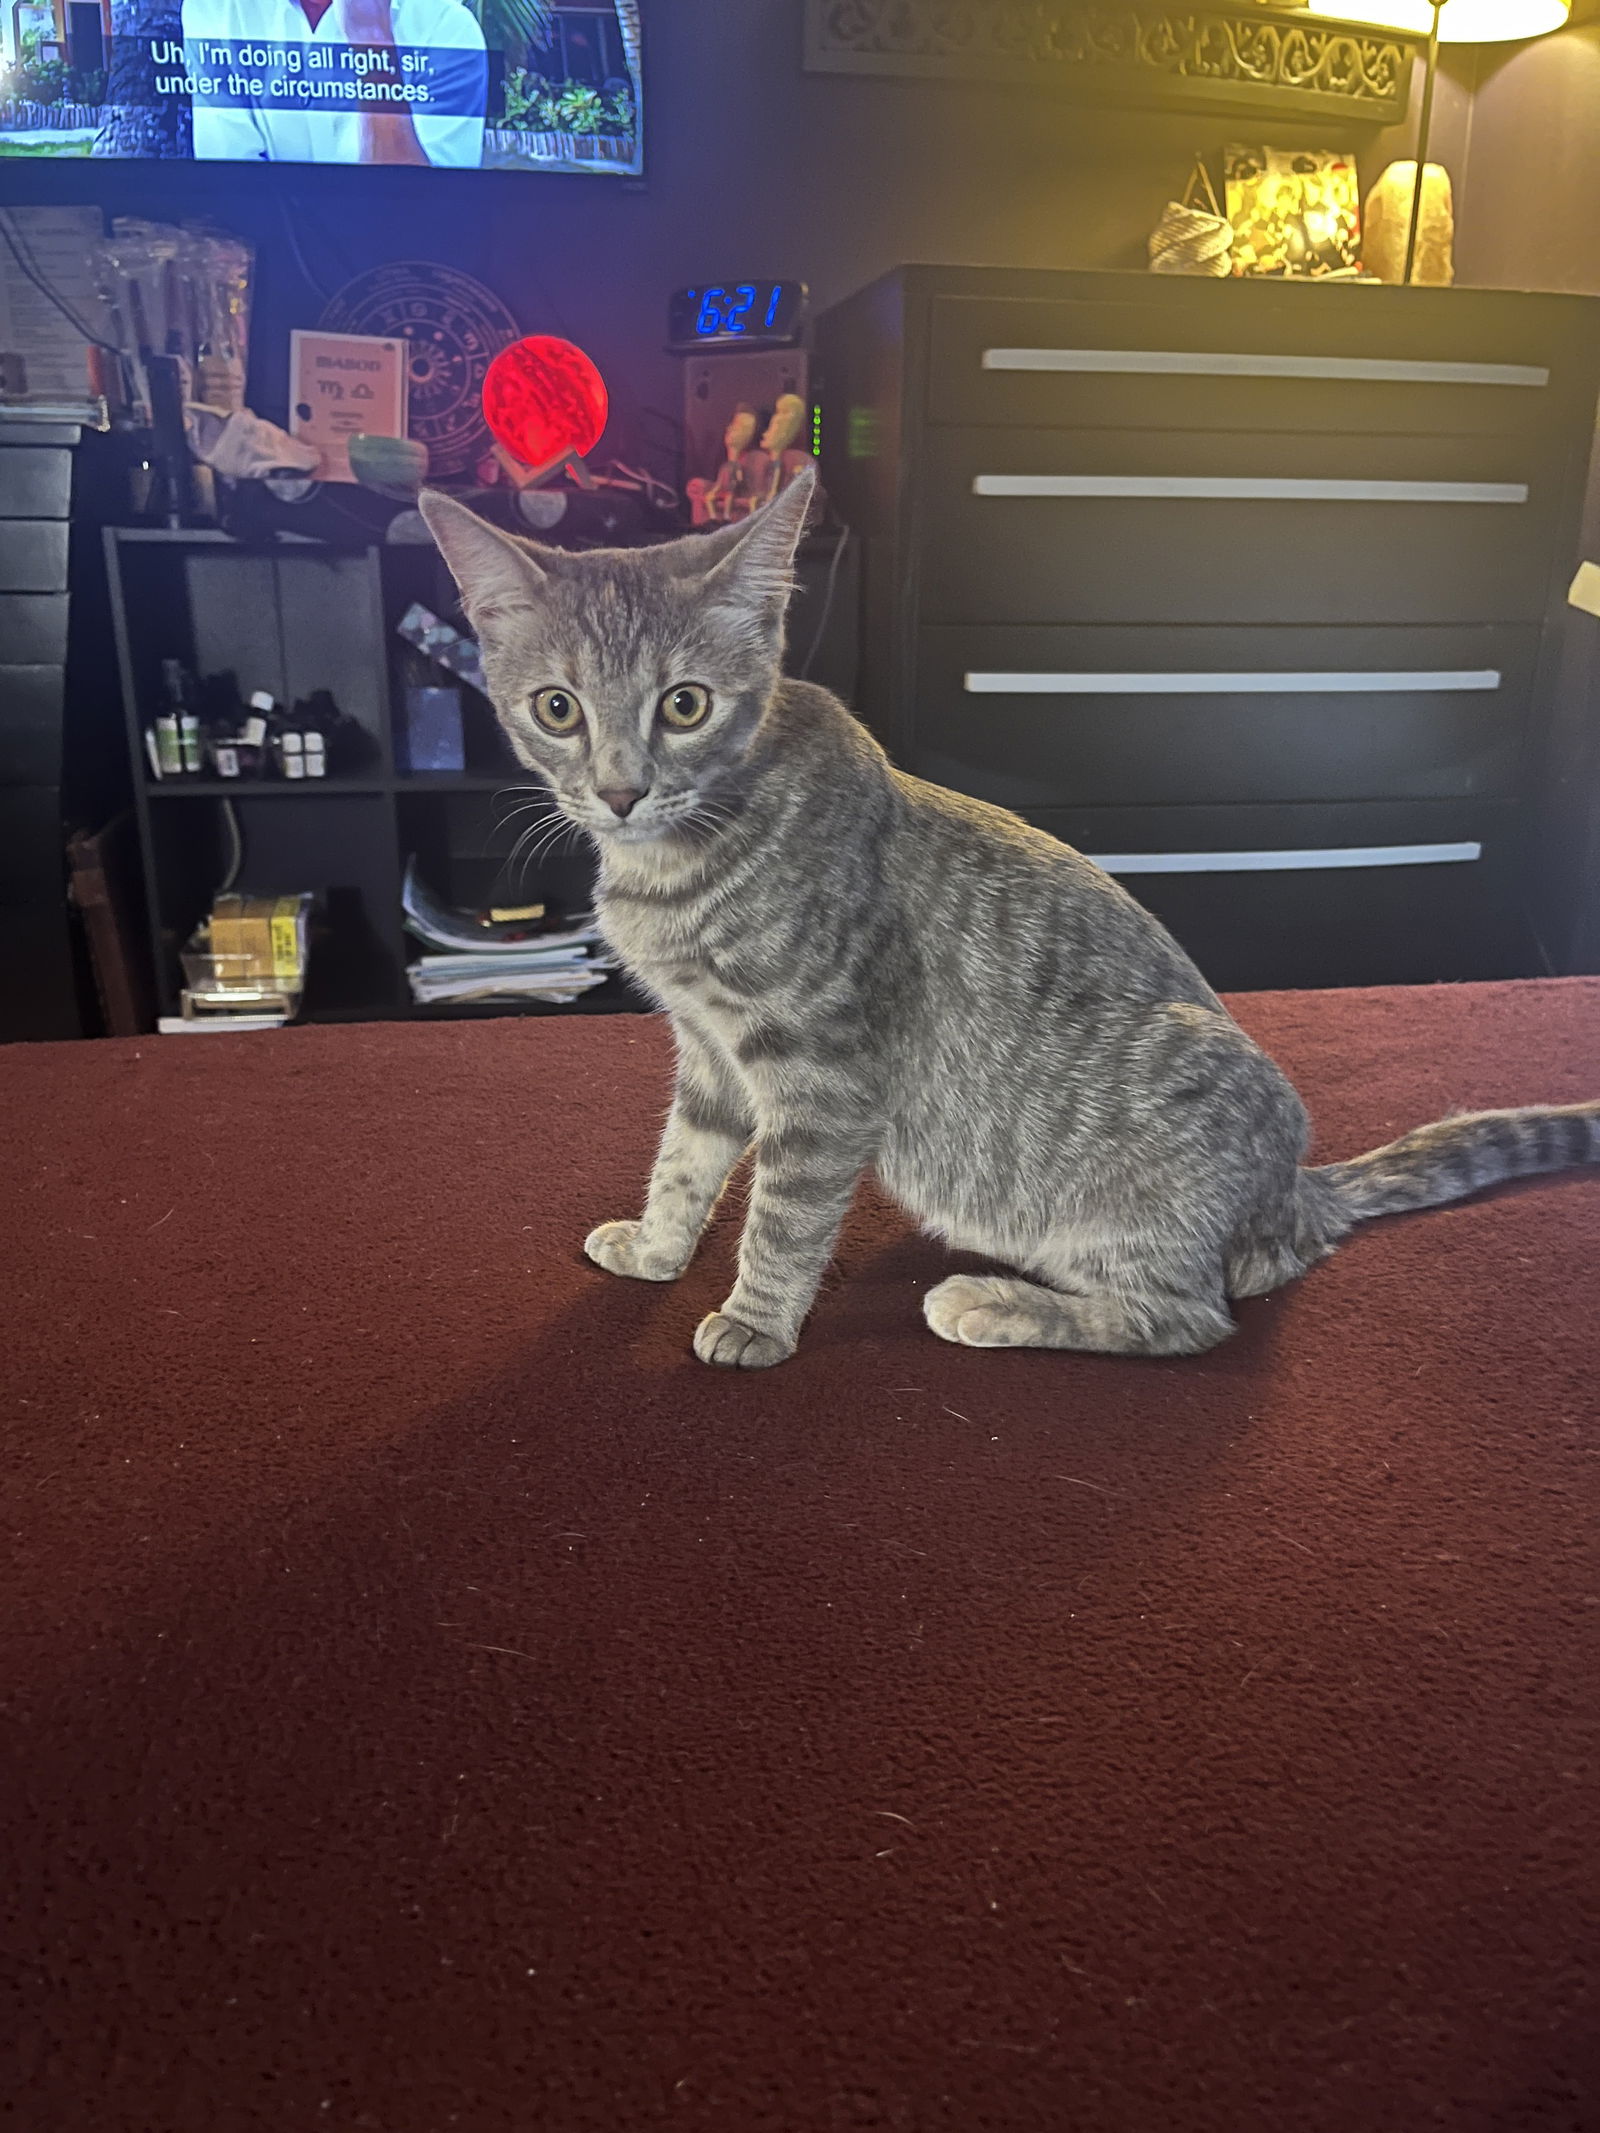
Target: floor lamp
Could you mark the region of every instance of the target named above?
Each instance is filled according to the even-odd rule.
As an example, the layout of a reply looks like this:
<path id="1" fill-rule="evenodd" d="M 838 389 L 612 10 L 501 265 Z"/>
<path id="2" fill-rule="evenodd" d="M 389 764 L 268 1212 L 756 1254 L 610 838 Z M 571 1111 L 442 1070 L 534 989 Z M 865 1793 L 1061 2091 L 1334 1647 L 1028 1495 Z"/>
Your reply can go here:
<path id="1" fill-rule="evenodd" d="M 1310 9 L 1311 14 L 1427 36 L 1427 43 L 1413 190 L 1409 213 L 1403 282 L 1412 282 L 1423 188 L 1429 150 L 1440 44 L 1477 44 L 1533 40 L 1567 25 L 1572 0 L 1351 0 L 1351 4 Z"/>

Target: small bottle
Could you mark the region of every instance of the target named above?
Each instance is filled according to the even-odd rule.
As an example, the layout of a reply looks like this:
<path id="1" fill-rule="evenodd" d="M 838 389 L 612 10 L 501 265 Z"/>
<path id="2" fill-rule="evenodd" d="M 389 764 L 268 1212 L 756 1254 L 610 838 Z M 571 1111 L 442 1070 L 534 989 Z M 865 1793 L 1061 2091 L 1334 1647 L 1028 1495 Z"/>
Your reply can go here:
<path id="1" fill-rule="evenodd" d="M 269 724 L 276 710 L 275 699 L 267 691 L 255 691 L 249 699 L 249 713 L 239 735 L 240 740 L 249 747 L 260 748 L 266 743 Z"/>
<path id="2" fill-rule="evenodd" d="M 259 777 L 266 766 L 269 733 L 277 718 L 277 703 L 268 691 L 256 691 L 250 696 L 248 710 L 237 737 L 240 775 L 250 777 Z"/>
<path id="3" fill-rule="evenodd" d="M 237 779 L 240 774 L 239 748 L 233 741 L 219 740 L 213 743 L 213 760 L 218 778 Z"/>
<path id="4" fill-rule="evenodd" d="M 180 767 L 185 774 L 198 774 L 203 766 L 200 728 L 190 678 L 182 662 L 175 659 L 164 659 L 161 663 L 163 690 L 166 701 L 166 714 L 176 721 L 179 741 Z"/>
<path id="5" fill-rule="evenodd" d="M 162 713 L 156 719 L 156 734 L 158 757 L 158 775 L 162 777 L 181 775 L 183 769 L 179 720 L 172 713 Z"/>
<path id="6" fill-rule="evenodd" d="M 303 736 L 305 774 L 308 778 L 319 779 L 326 776 L 326 751 L 324 737 L 320 732 L 309 730 Z"/>
<path id="7" fill-rule="evenodd" d="M 302 734 L 293 730 L 286 730 L 277 738 L 280 765 L 283 776 L 291 781 L 303 779 L 306 774 L 306 766 Z"/>

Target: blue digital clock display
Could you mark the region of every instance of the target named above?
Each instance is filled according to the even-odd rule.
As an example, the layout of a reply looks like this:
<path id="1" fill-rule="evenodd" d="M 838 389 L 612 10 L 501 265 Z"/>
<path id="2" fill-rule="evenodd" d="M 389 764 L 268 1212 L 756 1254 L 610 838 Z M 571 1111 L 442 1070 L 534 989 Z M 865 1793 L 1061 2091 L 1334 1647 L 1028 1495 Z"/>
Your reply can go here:
<path id="1" fill-rule="evenodd" d="M 804 284 L 769 280 L 698 285 L 676 291 L 669 303 L 669 339 L 676 347 L 735 342 L 784 345 L 797 341 L 804 314 L 807 293 Z"/>
<path id="2" fill-rule="evenodd" d="M 700 338 L 746 333 L 757 318 L 759 299 L 764 293 L 768 296 L 764 312 L 760 314 L 760 331 L 770 331 L 776 320 L 784 293 L 782 284 L 771 285 L 769 294 L 763 285 L 746 282 L 731 286 L 714 285 L 699 292 L 699 304 L 696 315 L 695 332 Z"/>

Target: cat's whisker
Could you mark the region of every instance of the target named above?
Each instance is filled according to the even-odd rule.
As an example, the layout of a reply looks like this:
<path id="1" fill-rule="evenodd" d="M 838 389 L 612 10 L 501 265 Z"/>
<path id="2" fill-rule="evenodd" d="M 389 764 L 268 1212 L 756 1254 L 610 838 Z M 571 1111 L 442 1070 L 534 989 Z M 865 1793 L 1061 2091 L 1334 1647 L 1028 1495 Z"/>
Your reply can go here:
<path id="1" fill-rule="evenodd" d="M 531 826 L 519 838 L 507 861 L 509 867 L 526 851 L 529 863 L 557 845 L 564 830 L 571 827 L 564 817 L 558 817 L 553 821 L 541 822 Z"/>
<path id="2" fill-rule="evenodd" d="M 542 826 L 550 817 L 551 810 L 523 810 L 493 825 L 495 835 L 511 831 L 519 824 L 518 834 L 525 834 L 530 830 Z"/>
<path id="3" fill-rule="evenodd" d="M 532 867 L 540 859 L 559 851 L 565 838 L 577 832 L 579 825 L 560 815 L 556 821 L 534 825 L 520 840 L 505 864 L 509 871 L 526 847 L 518 879 L 525 882 Z"/>
<path id="4" fill-rule="evenodd" d="M 560 832 L 560 824 L 541 824 L 524 833 L 503 864 L 508 877 L 521 859 L 523 876 L 532 864 L 556 843 Z"/>
<path id="5" fill-rule="evenodd" d="M 524 860 L 517 877 L 525 892 L 531 870 L 539 860 L 554 857 L 561 847 L 561 840 L 557 840 L 554 844 L 541 853 L 530 853 Z"/>
<path id="6" fill-rule="evenodd" d="M 558 804 L 554 795 L 546 791 L 529 795 L 506 809 L 497 819 L 497 824 L 502 825 L 528 812 L 548 812 L 557 808 Z"/>
<path id="7" fill-rule="evenodd" d="M 520 829 L 514 842 L 513 852 L 529 839 L 540 834 L 551 825 L 552 817 L 547 810 L 537 815 Z"/>
<path id="8" fill-rule="evenodd" d="M 671 827 L 691 832 L 699 830 L 713 836 L 734 819 L 734 810 L 724 804 L 701 800 L 689 809 L 671 818 Z"/>
<path id="9" fill-rule="evenodd" d="M 510 814 L 516 814 L 529 807 L 551 807 L 557 804 L 555 796 L 547 790 L 530 790 L 520 795 L 500 793 L 493 796 L 496 807 L 508 799 L 514 803 L 506 810 Z"/>

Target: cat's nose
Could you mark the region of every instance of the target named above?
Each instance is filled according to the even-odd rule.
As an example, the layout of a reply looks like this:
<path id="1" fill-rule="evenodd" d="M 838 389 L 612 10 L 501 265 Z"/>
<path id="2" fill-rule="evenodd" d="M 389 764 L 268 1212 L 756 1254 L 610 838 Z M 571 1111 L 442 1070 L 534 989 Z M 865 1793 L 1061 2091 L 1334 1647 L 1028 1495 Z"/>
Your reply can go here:
<path id="1" fill-rule="evenodd" d="M 631 788 L 599 788 L 598 797 L 620 818 L 626 818 L 645 795 L 643 790 Z"/>

